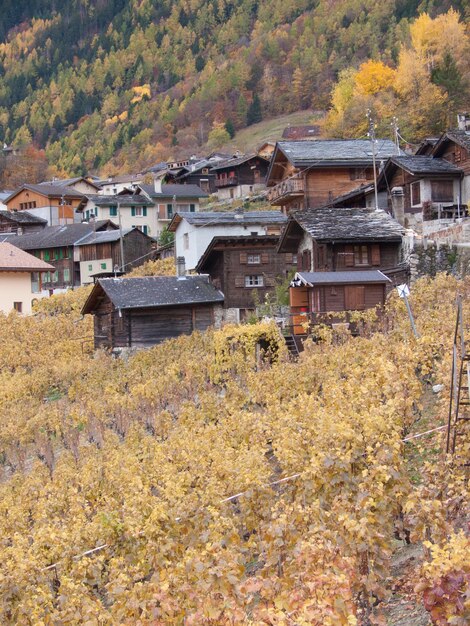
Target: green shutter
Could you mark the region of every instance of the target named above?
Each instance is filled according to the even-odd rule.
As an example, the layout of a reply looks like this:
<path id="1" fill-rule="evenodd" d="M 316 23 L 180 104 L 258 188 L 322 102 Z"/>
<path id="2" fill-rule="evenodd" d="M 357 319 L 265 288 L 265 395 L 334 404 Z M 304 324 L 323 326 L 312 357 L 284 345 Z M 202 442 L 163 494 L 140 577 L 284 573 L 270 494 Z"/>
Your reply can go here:
<path id="1" fill-rule="evenodd" d="M 50 258 L 49 250 L 44 250 L 44 260 L 49 262 Z"/>
<path id="2" fill-rule="evenodd" d="M 131 216 L 135 216 L 136 214 L 136 212 L 135 207 L 131 207 Z"/>
<path id="3" fill-rule="evenodd" d="M 143 209 L 143 216 L 147 216 L 147 207 L 144 206 Z"/>
<path id="4" fill-rule="evenodd" d="M 148 233 L 148 229 L 147 225 L 144 225 L 143 228 L 143 232 L 146 236 Z"/>

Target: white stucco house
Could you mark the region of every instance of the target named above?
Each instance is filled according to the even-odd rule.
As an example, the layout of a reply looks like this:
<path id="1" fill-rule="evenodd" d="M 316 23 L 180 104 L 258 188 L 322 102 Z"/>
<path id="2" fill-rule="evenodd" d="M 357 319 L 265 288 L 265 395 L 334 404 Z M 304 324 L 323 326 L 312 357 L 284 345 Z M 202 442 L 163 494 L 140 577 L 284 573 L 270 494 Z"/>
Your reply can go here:
<path id="1" fill-rule="evenodd" d="M 279 235 L 283 226 L 287 221 L 287 217 L 280 211 L 258 211 L 248 212 L 238 211 L 229 213 L 219 212 L 200 212 L 196 213 L 186 212 L 176 213 L 169 225 L 168 230 L 175 233 L 175 256 L 184 258 L 186 270 L 194 270 L 202 256 L 214 237 L 219 236 Z"/>

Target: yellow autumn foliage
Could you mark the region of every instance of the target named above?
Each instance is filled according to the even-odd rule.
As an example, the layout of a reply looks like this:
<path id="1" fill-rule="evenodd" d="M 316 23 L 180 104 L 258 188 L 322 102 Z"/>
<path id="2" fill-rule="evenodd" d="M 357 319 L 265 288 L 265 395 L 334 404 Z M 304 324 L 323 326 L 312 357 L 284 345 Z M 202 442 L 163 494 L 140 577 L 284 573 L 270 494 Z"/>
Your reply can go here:
<path id="1" fill-rule="evenodd" d="M 361 336 L 325 332 L 307 345 L 298 362 L 290 361 L 275 324 L 235 326 L 181 337 L 122 360 L 90 348 L 91 320 L 78 314 L 87 290 L 79 290 L 39 303 L 36 316 L 0 315 L 0 624 L 67 624 L 177 625 L 288 624 L 351 626 L 371 617 L 373 605 L 385 597 L 395 530 L 405 523 L 415 539 L 429 539 L 440 546 L 452 530 L 452 515 L 458 499 L 468 497 L 468 481 L 457 467 L 450 471 L 441 453 L 432 457 L 432 448 L 441 448 L 441 432 L 421 440 L 421 455 L 430 457 L 417 484 L 409 473 L 411 443 L 402 443 L 406 433 L 423 428 L 422 391 L 435 381 L 446 385 L 425 427 L 444 424 L 454 321 L 454 300 L 458 291 L 470 300 L 470 282 L 439 275 L 435 280 L 421 280 L 413 287 L 410 300 L 421 337 L 413 337 L 403 302 L 392 295 L 383 318 L 364 317 Z M 436 549 L 422 579 L 432 585 L 447 554 Z M 460 538 L 454 547 L 466 547 Z"/>

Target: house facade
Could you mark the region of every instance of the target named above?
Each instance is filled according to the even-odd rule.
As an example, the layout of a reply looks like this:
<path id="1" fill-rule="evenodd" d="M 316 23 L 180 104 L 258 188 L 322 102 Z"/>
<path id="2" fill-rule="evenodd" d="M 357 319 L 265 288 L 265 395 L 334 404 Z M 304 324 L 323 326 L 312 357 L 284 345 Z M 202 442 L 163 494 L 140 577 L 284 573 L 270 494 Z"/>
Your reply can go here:
<path id="1" fill-rule="evenodd" d="M 26 184 L 19 189 L 13 192 L 5 201 L 8 211 L 26 211 L 36 217 L 47 220 L 47 225 L 52 226 L 70 224 L 81 221 L 79 212 L 86 203 L 86 197 L 81 193 L 70 188 L 43 183 L 34 185 Z"/>
<path id="2" fill-rule="evenodd" d="M 389 275 L 401 266 L 401 245 L 404 229 L 398 222 L 385 212 L 359 208 L 323 208 L 297 212 L 291 216 L 281 236 L 278 248 L 279 252 L 297 254 L 298 270 L 307 272 L 328 271 L 378 269 Z"/>
<path id="3" fill-rule="evenodd" d="M 136 278 L 111 278 L 98 280 L 82 310 L 82 314 L 92 314 L 94 318 L 94 328 L 95 348 L 105 348 L 119 351 L 124 349 L 149 347 L 175 337 L 196 331 L 206 331 L 210 326 L 219 327 L 222 319 L 223 294 L 210 283 L 207 276 L 194 276 L 168 277 L 155 276 Z"/>
<path id="4" fill-rule="evenodd" d="M 291 283 L 290 290 L 290 301 L 291 325 L 294 335 L 308 335 L 308 327 L 318 323 L 349 323 L 348 314 L 352 311 L 361 311 L 383 306 L 386 300 L 387 288 L 391 283 L 391 279 L 378 270 L 361 270 L 356 272 L 346 271 L 298 272 Z"/>
<path id="5" fill-rule="evenodd" d="M 101 231 L 116 230 L 117 226 L 108 221 L 91 224 L 72 224 L 61 226 L 46 227 L 42 231 L 28 234 L 9 237 L 8 241 L 17 248 L 26 251 L 52 267 L 42 275 L 40 294 L 45 295 L 64 291 L 82 284 L 80 270 L 80 258 L 77 243 Z"/>
<path id="6" fill-rule="evenodd" d="M 42 276 L 54 269 L 51 265 L 20 249 L 9 243 L 2 242 L 0 246 L 0 311 L 7 314 L 14 310 L 22 314 L 31 314 L 34 300 L 40 297 L 42 289 Z"/>
<path id="7" fill-rule="evenodd" d="M 277 253 L 278 236 L 274 235 L 254 236 L 215 236 L 196 266 L 197 272 L 209 275 L 213 284 L 224 293 L 224 319 L 237 323 L 245 320 L 255 311 L 256 303 L 264 303 L 267 295 L 273 294 L 277 283 L 286 278 L 291 270 L 296 267 L 296 257 L 291 253 Z"/>
<path id="8" fill-rule="evenodd" d="M 288 219 L 279 211 L 258 211 L 248 212 L 238 211 L 236 212 L 221 212 L 177 213 L 169 225 L 168 230 L 174 233 L 175 256 L 184 258 L 185 265 L 187 270 L 194 270 L 202 256 L 214 238 L 218 236 L 252 236 L 279 235 L 283 226 Z"/>
<path id="9" fill-rule="evenodd" d="M 32 232 L 36 232 L 40 231 L 48 225 L 46 220 L 35 216 L 26 211 L 16 211 L 0 210 L 0 233 L 26 234 Z"/>
<path id="10" fill-rule="evenodd" d="M 132 193 L 128 191 L 124 191 L 114 195 L 107 196 L 94 194 L 87 196 L 87 202 L 82 211 L 83 220 L 87 222 L 91 220 L 110 220 L 115 222 L 116 224 L 120 222 L 123 229 L 129 229 L 136 228 L 141 231 L 146 235 L 152 236 L 152 233 L 158 233 L 158 218 L 154 203 L 145 195 L 140 193 Z"/>
<path id="11" fill-rule="evenodd" d="M 369 140 L 347 140 L 282 141 L 277 143 L 269 168 L 266 179 L 269 200 L 271 205 L 281 207 L 285 213 L 295 210 L 301 210 L 326 206 L 336 197 L 368 184 L 374 179 L 372 145 Z M 391 140 L 378 139 L 375 146 L 377 168 L 380 161 L 397 153 L 397 148 Z"/>
<path id="12" fill-rule="evenodd" d="M 388 159 L 380 175 L 378 182 L 378 189 L 385 190 L 389 189 L 388 200 L 388 207 L 390 211 L 401 224 L 421 232 L 423 227 L 423 222 L 448 217 L 458 217 L 466 215 L 466 207 L 461 203 L 462 185 L 464 174 L 463 170 L 451 163 L 441 158 L 434 158 L 430 156 L 419 155 L 417 156 L 399 156 Z"/>
<path id="13" fill-rule="evenodd" d="M 219 199 L 229 199 L 242 198 L 254 193 L 257 193 L 265 189 L 265 179 L 269 164 L 269 160 L 256 154 L 239 157 L 229 159 L 218 164 L 212 169 L 216 176 L 215 183 L 217 191 L 217 195 Z"/>
<path id="14" fill-rule="evenodd" d="M 470 130 L 466 129 L 465 121 L 462 128 L 448 131 L 442 135 L 432 148 L 431 157 L 443 159 L 450 163 L 463 172 L 460 193 L 460 203 L 464 205 L 470 206 Z"/>

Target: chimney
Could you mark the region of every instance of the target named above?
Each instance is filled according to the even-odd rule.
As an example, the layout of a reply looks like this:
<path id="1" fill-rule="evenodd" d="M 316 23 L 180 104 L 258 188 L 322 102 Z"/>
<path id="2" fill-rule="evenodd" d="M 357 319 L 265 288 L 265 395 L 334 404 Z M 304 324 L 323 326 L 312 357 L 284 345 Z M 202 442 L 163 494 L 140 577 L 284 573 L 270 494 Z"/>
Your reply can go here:
<path id="1" fill-rule="evenodd" d="M 157 175 L 154 180 L 154 189 L 156 193 L 162 193 L 162 177 Z"/>
<path id="2" fill-rule="evenodd" d="M 393 187 L 391 190 L 391 198 L 392 210 L 394 218 L 403 226 L 405 221 L 404 216 L 404 192 L 403 187 Z"/>
<path id="3" fill-rule="evenodd" d="M 178 279 L 185 278 L 186 274 L 185 261 L 185 257 L 183 256 L 178 256 L 176 261 L 177 271 L 177 275 Z"/>
<path id="4" fill-rule="evenodd" d="M 458 129 L 464 131 L 470 130 L 470 117 L 468 113 L 461 113 L 457 115 L 458 127 Z"/>

